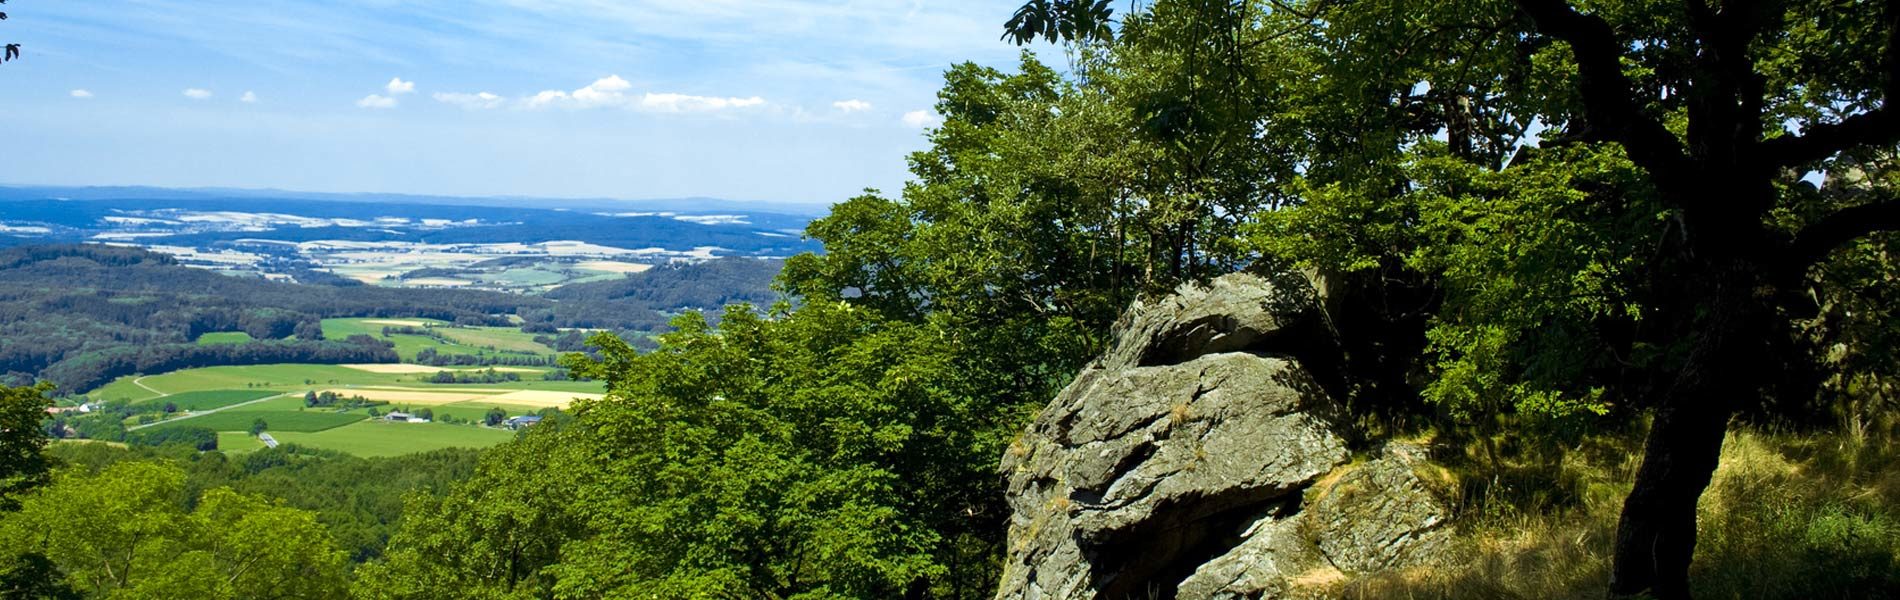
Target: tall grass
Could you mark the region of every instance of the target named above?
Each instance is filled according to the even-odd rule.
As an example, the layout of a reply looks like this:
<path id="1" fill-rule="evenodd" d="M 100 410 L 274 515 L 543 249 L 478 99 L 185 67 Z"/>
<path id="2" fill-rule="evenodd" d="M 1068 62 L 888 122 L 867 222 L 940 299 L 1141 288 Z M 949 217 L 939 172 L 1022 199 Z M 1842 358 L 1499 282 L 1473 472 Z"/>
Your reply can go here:
<path id="1" fill-rule="evenodd" d="M 1892 448 L 1893 435 L 1776 432 L 1743 427 L 1729 433 L 1718 472 L 1700 505 L 1698 550 L 1691 576 L 1698 599 L 1900 598 L 1900 453 Z M 1310 590 L 1315 597 L 1351 599 L 1599 599 L 1606 595 L 1613 536 L 1622 498 L 1629 491 L 1640 449 L 1635 434 L 1597 439 L 1552 456 L 1515 463 L 1495 457 L 1453 463 L 1464 481 L 1461 522 L 1451 551 L 1431 566 L 1358 578 L 1323 590 Z"/>

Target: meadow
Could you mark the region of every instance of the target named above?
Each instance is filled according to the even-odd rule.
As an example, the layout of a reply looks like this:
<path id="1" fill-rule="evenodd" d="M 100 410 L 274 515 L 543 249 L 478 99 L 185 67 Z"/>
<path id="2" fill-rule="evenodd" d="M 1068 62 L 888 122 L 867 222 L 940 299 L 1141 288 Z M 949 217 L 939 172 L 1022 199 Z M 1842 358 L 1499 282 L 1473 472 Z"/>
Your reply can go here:
<path id="1" fill-rule="evenodd" d="M 431 349 L 439 355 L 467 355 L 480 356 L 504 352 L 523 352 L 552 357 L 557 354 L 552 348 L 534 341 L 535 335 L 504 327 L 453 327 L 442 321 L 427 319 L 348 318 L 323 320 L 322 325 L 325 339 L 345 339 L 352 335 L 367 335 L 393 343 L 395 351 L 406 361 L 413 361 L 422 349 Z M 440 339 L 424 335 L 399 334 L 383 335 L 384 327 L 427 328 L 447 339 Z"/>
<path id="2" fill-rule="evenodd" d="M 149 376 L 120 378 L 89 395 L 93 400 L 125 400 L 144 405 L 171 403 L 178 411 L 168 419 L 143 428 L 203 427 L 217 432 L 221 450 L 239 453 L 262 448 L 264 444 L 249 433 L 258 419 L 278 441 L 344 452 L 359 456 L 388 456 L 447 448 L 484 448 L 511 439 L 513 431 L 480 425 L 491 409 L 499 408 L 509 416 L 531 415 L 548 408 L 565 408 L 573 398 L 598 398 L 605 387 L 599 382 L 543 381 L 544 368 L 496 367 L 497 372 L 517 372 L 523 381 L 484 384 L 431 384 L 426 380 L 439 371 L 483 371 L 487 368 L 448 368 L 403 364 L 349 365 L 278 364 L 197 368 Z M 398 411 L 413 413 L 427 408 L 436 420 L 430 423 L 390 423 L 371 415 L 369 408 L 341 409 L 305 406 L 305 392 L 328 392 L 385 403 L 375 406 L 377 415 Z"/>
<path id="3" fill-rule="evenodd" d="M 196 342 L 201 345 L 228 344 L 236 344 L 248 342 L 254 339 L 246 332 L 238 331 L 232 332 L 211 332 L 200 335 Z"/>

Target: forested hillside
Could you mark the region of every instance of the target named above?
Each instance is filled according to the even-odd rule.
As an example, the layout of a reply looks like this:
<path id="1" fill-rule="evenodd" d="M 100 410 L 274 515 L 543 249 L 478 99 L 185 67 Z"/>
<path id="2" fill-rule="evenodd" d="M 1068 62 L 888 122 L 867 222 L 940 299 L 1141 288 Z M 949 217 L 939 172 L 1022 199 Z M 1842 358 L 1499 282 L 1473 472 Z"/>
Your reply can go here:
<path id="1" fill-rule="evenodd" d="M 376 341 L 323 340 L 320 319 L 344 317 L 427 318 L 468 325 L 514 326 L 513 316 L 549 332 L 562 328 L 603 329 L 633 333 L 664 329 L 667 317 L 660 312 L 722 306 L 727 298 L 757 298 L 764 294 L 777 263 L 740 261 L 731 265 L 666 267 L 655 271 L 656 282 L 646 283 L 644 273 L 600 284 L 627 291 L 555 301 L 534 296 L 448 289 L 397 289 L 360 285 L 304 285 L 233 276 L 180 266 L 169 256 L 132 248 L 98 245 L 14 247 L 0 252 L 0 371 L 19 384 L 42 378 L 57 384 L 62 392 L 80 393 L 118 376 L 133 373 L 154 373 L 188 367 L 289 362 L 332 363 L 395 362 L 395 354 Z M 255 342 L 227 345 L 193 344 L 205 332 L 245 332 Z"/>
<path id="2" fill-rule="evenodd" d="M 783 266 L 783 261 L 739 258 L 725 258 L 706 262 L 666 264 L 644 272 L 638 276 L 606 281 L 570 284 L 543 294 L 548 298 L 581 304 L 637 302 L 657 310 L 672 312 L 696 308 L 717 307 L 740 303 L 768 306 L 777 299 L 770 286 Z"/>

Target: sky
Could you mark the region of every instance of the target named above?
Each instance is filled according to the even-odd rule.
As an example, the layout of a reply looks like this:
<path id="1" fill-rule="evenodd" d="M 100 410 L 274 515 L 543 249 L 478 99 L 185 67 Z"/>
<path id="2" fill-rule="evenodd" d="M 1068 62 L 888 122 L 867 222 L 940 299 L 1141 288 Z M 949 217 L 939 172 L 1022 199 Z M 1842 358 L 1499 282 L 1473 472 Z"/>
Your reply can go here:
<path id="1" fill-rule="evenodd" d="M 23 57 L 0 67 L 0 184 L 271 188 L 304 191 L 499 196 L 648 198 L 701 196 L 773 202 L 836 202 L 868 189 L 901 190 L 907 153 L 923 148 L 943 70 L 964 60 L 1011 70 L 1021 49 L 999 39 L 1016 0 L 12 0 L 0 25 L 0 41 L 21 43 Z"/>

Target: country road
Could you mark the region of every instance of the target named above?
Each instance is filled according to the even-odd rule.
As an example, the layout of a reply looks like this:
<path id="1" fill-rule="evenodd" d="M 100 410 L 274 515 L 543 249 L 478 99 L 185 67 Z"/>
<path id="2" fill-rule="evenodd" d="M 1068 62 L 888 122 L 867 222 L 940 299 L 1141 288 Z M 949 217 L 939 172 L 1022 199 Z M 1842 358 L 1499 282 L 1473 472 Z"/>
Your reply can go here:
<path id="1" fill-rule="evenodd" d="M 157 394 L 161 398 L 172 395 L 170 393 L 166 393 L 146 385 L 143 383 L 143 379 L 150 376 L 142 376 L 135 379 L 131 382 L 135 385 L 153 393 Z"/>
<path id="2" fill-rule="evenodd" d="M 210 414 L 230 409 L 275 399 L 300 395 L 297 391 L 266 397 L 199 412 L 192 412 L 183 416 L 156 422 L 128 427 L 126 431 L 133 431 L 161 424 L 166 424 Z"/>

